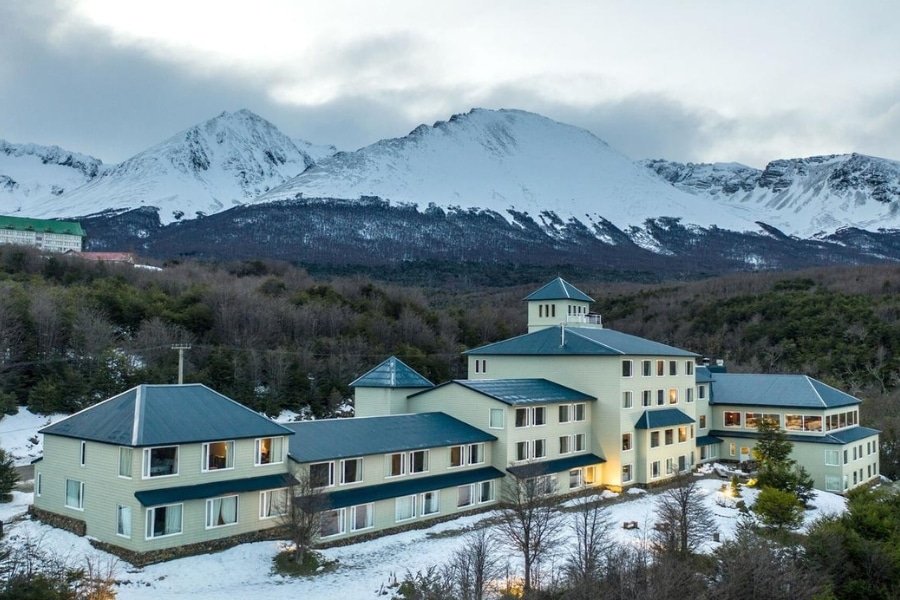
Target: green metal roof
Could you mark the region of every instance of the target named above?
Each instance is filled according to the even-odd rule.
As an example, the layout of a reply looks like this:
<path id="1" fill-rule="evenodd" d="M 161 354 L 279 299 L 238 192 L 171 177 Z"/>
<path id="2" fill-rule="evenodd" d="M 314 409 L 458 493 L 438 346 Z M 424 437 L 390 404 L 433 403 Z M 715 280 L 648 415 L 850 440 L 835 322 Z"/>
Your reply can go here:
<path id="1" fill-rule="evenodd" d="M 135 447 L 271 436 L 289 435 L 293 432 L 227 397 L 201 384 L 169 385 L 145 385 L 136 387 L 81 411 L 42 429 L 40 433 Z"/>
<path id="2" fill-rule="evenodd" d="M 597 400 L 592 396 L 545 379 L 491 379 L 455 380 L 441 384 L 439 388 L 447 385 L 456 384 L 509 405 L 524 405 L 590 401 Z M 409 397 L 427 394 L 429 390 L 415 394 Z"/>
<path id="3" fill-rule="evenodd" d="M 557 473 L 580 467 L 601 464 L 607 460 L 594 454 L 588 454 L 580 454 L 564 458 L 546 461 L 538 461 L 516 466 L 511 466 L 506 469 L 509 473 L 519 478 L 526 477 L 533 477 L 546 474 Z"/>
<path id="4" fill-rule="evenodd" d="M 712 373 L 712 384 L 709 404 L 714 405 L 732 405 L 792 408 L 820 409 L 856 405 L 862 401 L 852 396 L 805 375 L 783 374 L 756 374 Z"/>
<path id="5" fill-rule="evenodd" d="M 0 229 L 9 229 L 23 231 L 30 231 L 73 235 L 84 237 L 85 235 L 80 223 L 63 221 L 47 220 L 0 215 Z"/>
<path id="6" fill-rule="evenodd" d="M 525 301 L 558 300 L 563 300 L 568 299 L 586 302 L 594 302 L 594 299 L 590 297 L 560 277 L 558 277 L 524 298 Z"/>
<path id="7" fill-rule="evenodd" d="M 454 445 L 494 441 L 496 437 L 446 414 L 437 412 L 413 414 L 349 418 L 285 423 L 286 427 L 297 434 L 290 438 L 289 453 L 293 460 L 303 463 Z"/>
<path id="8" fill-rule="evenodd" d="M 610 329 L 593 328 L 563 325 L 556 327 L 550 327 L 526 334 L 473 349 L 463 353 L 469 355 L 536 355 L 547 356 L 551 355 L 650 356 L 663 356 L 696 357 L 697 355 L 688 351 Z"/>
<path id="9" fill-rule="evenodd" d="M 502 478 L 505 474 L 493 467 L 484 467 L 479 469 L 469 470 L 460 470 L 440 475 L 423 477 L 410 478 L 400 481 L 337 491 L 324 494 L 324 505 L 331 509 L 335 509 L 421 493 Z"/>
<path id="10" fill-rule="evenodd" d="M 147 507 L 191 500 L 205 499 L 230 494 L 271 489 L 284 488 L 296 482 L 291 475 L 284 473 L 256 477 L 212 482 L 200 484 L 149 490 L 135 491 L 134 495 L 143 506 Z"/>
<path id="11" fill-rule="evenodd" d="M 880 430 L 857 426 L 840 431 L 827 433 L 823 435 L 808 435 L 786 433 L 785 437 L 789 441 L 795 443 L 814 443 L 838 445 L 844 445 L 879 434 Z M 732 438 L 757 439 L 761 436 L 758 432 L 744 431 L 714 430 L 709 433 L 717 437 Z"/>
<path id="12" fill-rule="evenodd" d="M 400 388 L 432 388 L 434 384 L 396 357 L 392 356 L 350 383 L 350 387 Z"/>
<path id="13" fill-rule="evenodd" d="M 695 369 L 695 379 L 696 383 L 708 383 L 713 381 L 713 376 L 710 370 L 707 366 L 697 366 Z"/>
<path id="14" fill-rule="evenodd" d="M 634 426 L 637 429 L 653 429 L 693 423 L 696 421 L 685 413 L 678 409 L 672 408 L 665 409 L 645 410 Z"/>
<path id="15" fill-rule="evenodd" d="M 698 436 L 696 439 L 696 446 L 714 445 L 722 442 L 722 439 L 711 435 L 706 435 L 702 436 Z"/>

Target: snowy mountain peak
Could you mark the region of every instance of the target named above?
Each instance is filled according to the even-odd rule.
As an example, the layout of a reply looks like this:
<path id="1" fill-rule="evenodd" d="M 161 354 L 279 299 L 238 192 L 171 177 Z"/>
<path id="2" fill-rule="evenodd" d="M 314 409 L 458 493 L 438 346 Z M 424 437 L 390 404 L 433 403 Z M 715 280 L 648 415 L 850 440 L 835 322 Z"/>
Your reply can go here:
<path id="1" fill-rule="evenodd" d="M 47 201 L 83 184 L 97 176 L 104 168 L 102 161 L 90 156 L 69 151 L 56 146 L 46 146 L 34 144 L 16 144 L 0 139 L 0 214 L 29 214 L 37 207 Z"/>
<path id="2" fill-rule="evenodd" d="M 828 155 L 770 161 L 762 171 L 734 163 L 685 164 L 659 160 L 642 161 L 640 164 L 678 189 L 704 197 L 712 197 L 723 204 L 752 210 L 758 215 L 757 220 L 771 224 L 788 233 L 804 237 L 834 232 L 842 227 L 850 226 L 864 229 L 900 227 L 900 162 L 856 153 L 837 155 Z"/>
<path id="3" fill-rule="evenodd" d="M 509 216 L 512 209 L 536 216 L 547 211 L 565 219 L 575 218 L 592 222 L 601 215 L 619 226 L 640 225 L 645 219 L 661 216 L 661 209 L 690 223 L 755 230 L 755 224 L 739 215 L 740 211 L 723 208 L 713 202 L 686 194 L 659 181 L 588 131 L 521 110 L 474 109 L 430 125 L 419 125 L 404 137 L 382 140 L 354 152 L 337 153 L 255 201 L 268 202 L 299 198 L 332 198 L 354 200 L 374 195 L 394 202 L 485 209 Z"/>
<path id="4" fill-rule="evenodd" d="M 164 222 L 214 213 L 247 202 L 306 169 L 315 162 L 311 156 L 269 122 L 248 110 L 243 109 L 233 112 L 224 112 L 204 122 L 189 128 L 113 167 L 89 183 L 46 204 L 37 212 L 37 216 L 77 216 L 126 207 L 154 206 L 160 209 L 160 218 Z"/>

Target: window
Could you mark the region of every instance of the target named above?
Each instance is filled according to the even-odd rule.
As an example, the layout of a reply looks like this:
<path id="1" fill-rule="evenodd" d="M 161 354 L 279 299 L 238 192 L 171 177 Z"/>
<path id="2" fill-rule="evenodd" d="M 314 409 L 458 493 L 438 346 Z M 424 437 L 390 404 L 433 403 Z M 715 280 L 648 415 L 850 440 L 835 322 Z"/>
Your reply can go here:
<path id="1" fill-rule="evenodd" d="M 324 538 L 341 534 L 345 532 L 345 508 L 335 510 L 323 511 L 320 518 L 320 536 Z"/>
<path id="2" fill-rule="evenodd" d="M 546 407 L 533 407 L 533 419 L 532 421 L 533 425 L 537 426 L 546 425 Z"/>
<path id="3" fill-rule="evenodd" d="M 309 470 L 309 478 L 311 487 L 316 488 L 322 488 L 329 487 L 334 485 L 334 462 L 310 463 Z"/>
<path id="4" fill-rule="evenodd" d="M 84 483 L 77 480 L 66 479 L 66 493 L 65 506 L 73 509 L 83 510 L 84 492 Z"/>
<path id="5" fill-rule="evenodd" d="M 650 448 L 654 448 L 659 446 L 659 433 L 658 431 L 654 431 L 650 433 Z"/>
<path id="6" fill-rule="evenodd" d="M 373 503 L 368 503 L 351 507 L 350 518 L 350 527 L 351 531 L 359 531 L 371 528 L 373 527 L 374 523 L 373 517 L 374 507 Z"/>
<path id="7" fill-rule="evenodd" d="M 395 521 L 398 522 L 409 520 L 416 516 L 416 496 L 413 495 L 401 497 L 395 499 Z"/>
<path id="8" fill-rule="evenodd" d="M 566 423 L 570 421 L 570 413 L 571 405 L 560 405 L 558 408 L 559 423 Z"/>
<path id="9" fill-rule="evenodd" d="M 491 408 L 489 416 L 489 428 L 494 429 L 504 429 L 504 409 Z"/>
<path id="10" fill-rule="evenodd" d="M 131 538 L 132 532 L 132 516 L 131 507 L 122 505 L 117 505 L 117 527 L 116 532 L 119 537 Z"/>
<path id="11" fill-rule="evenodd" d="M 130 478 L 132 477 L 133 453 L 133 449 L 129 447 L 119 447 L 119 458 L 118 475 L 119 477 Z"/>
<path id="12" fill-rule="evenodd" d="M 736 456 L 736 444 L 733 442 L 729 444 L 729 455 L 732 457 Z"/>
<path id="13" fill-rule="evenodd" d="M 428 471 L 428 462 L 429 450 L 421 450 L 419 451 L 414 451 L 409 454 L 410 473 L 423 473 Z"/>
<path id="14" fill-rule="evenodd" d="M 725 411 L 724 414 L 724 427 L 737 428 L 741 427 L 741 412 L 729 412 Z"/>
<path id="15" fill-rule="evenodd" d="M 848 464 L 848 450 L 844 449 L 846 450 L 843 450 L 843 464 Z"/>
<path id="16" fill-rule="evenodd" d="M 705 429 L 706 427 L 706 415 L 701 415 L 698 417 L 699 421 L 699 428 L 701 429 Z"/>
<path id="17" fill-rule="evenodd" d="M 207 529 L 237 524 L 238 506 L 238 495 L 231 495 L 218 498 L 208 499 L 206 502 L 206 527 Z"/>
<path id="18" fill-rule="evenodd" d="M 670 445 L 674 443 L 674 434 L 673 429 L 667 429 L 664 431 L 665 437 L 665 443 L 666 445 Z"/>
<path id="19" fill-rule="evenodd" d="M 660 477 L 660 470 L 661 464 L 659 460 L 651 462 L 651 478 L 656 478 Z"/>
<path id="20" fill-rule="evenodd" d="M 515 413 L 516 427 L 540 426 L 546 424 L 546 407 L 540 406 L 541 407 L 521 408 L 517 408 Z"/>
<path id="21" fill-rule="evenodd" d="M 462 508 L 473 504 L 473 490 L 471 485 L 458 486 L 458 492 L 457 507 Z"/>
<path id="22" fill-rule="evenodd" d="M 622 483 L 626 483 L 631 481 L 633 477 L 633 470 L 631 464 L 627 464 L 622 466 Z"/>
<path id="23" fill-rule="evenodd" d="M 678 373 L 677 365 L 677 361 L 671 360 L 669 362 L 669 375 L 672 376 L 676 376 Z"/>
<path id="24" fill-rule="evenodd" d="M 578 488 L 582 486 L 582 469 L 573 469 L 569 471 L 569 489 L 574 489 Z"/>
<path id="25" fill-rule="evenodd" d="M 524 461 L 529 459 L 529 445 L 527 441 L 522 441 L 516 443 L 516 461 Z"/>
<path id="26" fill-rule="evenodd" d="M 787 430 L 798 431 L 803 431 L 803 419 L 801 415 L 795 415 L 789 414 L 785 416 L 785 427 Z"/>
<path id="27" fill-rule="evenodd" d="M 661 389 L 657 390 L 657 405 L 664 405 L 665 401 L 665 390 Z"/>
<path id="28" fill-rule="evenodd" d="M 675 388 L 670 388 L 668 392 L 669 404 L 677 404 L 678 402 L 678 390 Z"/>
<path id="29" fill-rule="evenodd" d="M 345 459 L 341 461 L 341 484 L 350 484 L 360 482 L 363 480 L 363 458 L 353 458 L 351 459 Z"/>
<path id="30" fill-rule="evenodd" d="M 80 466 L 84 467 L 86 463 L 86 442 L 81 440 L 80 445 Z"/>
<path id="31" fill-rule="evenodd" d="M 763 413 L 763 419 L 771 423 L 780 428 L 781 420 L 781 415 L 777 413 Z"/>
<path id="32" fill-rule="evenodd" d="M 178 446 L 170 446 L 168 447 L 146 448 L 143 451 L 143 478 L 170 476 L 178 474 Z"/>
<path id="33" fill-rule="evenodd" d="M 745 413 L 744 417 L 745 421 L 745 427 L 749 429 L 755 429 L 758 427 L 758 423 L 761 417 L 761 413 Z"/>
<path id="34" fill-rule="evenodd" d="M 469 445 L 469 464 L 481 464 L 485 461 L 484 446 L 483 442 Z"/>
<path id="35" fill-rule="evenodd" d="M 667 458 L 666 461 L 666 474 L 669 475 L 675 473 L 675 466 L 674 459 L 672 458 Z"/>
<path id="36" fill-rule="evenodd" d="M 283 437 L 272 437 L 268 438 L 256 439 L 256 465 L 278 464 L 283 462 Z"/>
<path id="37" fill-rule="evenodd" d="M 685 388 L 685 400 L 687 403 L 691 403 L 694 401 L 694 397 L 693 393 L 694 391 L 693 387 L 689 387 Z"/>
<path id="38" fill-rule="evenodd" d="M 439 512 L 439 492 L 435 491 L 432 491 L 421 494 L 421 512 L 422 516 L 434 514 Z"/>
<path id="39" fill-rule="evenodd" d="M 681 443 L 686 442 L 688 438 L 687 433 L 687 427 L 681 426 L 682 427 L 678 427 L 678 442 Z"/>
<path id="40" fill-rule="evenodd" d="M 633 407 L 632 392 L 630 391 L 624 391 L 622 399 L 622 407 L 625 409 L 629 409 Z"/>
<path id="41" fill-rule="evenodd" d="M 171 505 L 165 505 L 147 509 L 146 536 L 147 539 L 179 534 L 182 532 L 182 504 L 175 504 Z"/>
<path id="42" fill-rule="evenodd" d="M 585 445 L 586 438 L 584 433 L 574 435 L 574 446 L 575 452 L 583 452 L 586 448 L 586 443 Z"/>
<path id="43" fill-rule="evenodd" d="M 688 375 L 693 375 L 694 373 L 694 363 L 692 360 L 689 360 L 685 361 L 685 374 Z"/>
<path id="44" fill-rule="evenodd" d="M 823 428 L 822 416 L 804 416 L 803 423 L 805 431 L 821 432 Z"/>
<path id="45" fill-rule="evenodd" d="M 559 436 L 559 454 L 567 454 L 571 452 L 570 436 Z"/>
<path id="46" fill-rule="evenodd" d="M 202 449 L 202 471 L 208 471 L 234 468 L 234 441 L 224 441 L 222 442 L 204 443 Z"/>
<path id="47" fill-rule="evenodd" d="M 405 474 L 406 470 L 405 453 L 395 453 L 387 456 L 387 469 L 388 477 L 395 477 Z"/>
<path id="48" fill-rule="evenodd" d="M 679 472 L 685 472 L 687 469 L 687 457 L 684 455 L 678 457 L 678 468 Z"/>
<path id="49" fill-rule="evenodd" d="M 842 491 L 841 482 L 841 476 L 831 476 L 825 475 L 825 487 L 826 491 L 838 492 Z"/>
<path id="50" fill-rule="evenodd" d="M 494 483 L 491 481 L 485 481 L 475 485 L 478 487 L 478 503 L 484 503 L 494 501 Z"/>
<path id="51" fill-rule="evenodd" d="M 632 450 L 632 433 L 627 433 L 622 435 L 622 451 L 628 451 Z"/>
<path id="52" fill-rule="evenodd" d="M 36 476 L 35 489 L 35 495 L 40 497 L 42 493 L 42 473 L 38 472 Z"/>
<path id="53" fill-rule="evenodd" d="M 642 406 L 647 407 L 651 406 L 652 400 L 652 390 L 644 390 L 642 393 Z"/>
<path id="54" fill-rule="evenodd" d="M 524 427 L 528 427 L 530 423 L 529 417 L 530 413 L 529 408 L 517 408 L 515 412 L 515 425 L 517 428 Z"/>
<path id="55" fill-rule="evenodd" d="M 546 447 L 546 439 L 538 439 L 533 441 L 534 453 L 534 458 L 545 458 L 547 454 Z"/>
<path id="56" fill-rule="evenodd" d="M 288 492 L 287 488 L 281 488 L 279 489 L 269 490 L 260 492 L 260 508 L 259 515 L 260 519 L 273 518 L 287 514 L 288 508 Z"/>
<path id="57" fill-rule="evenodd" d="M 698 398 L 701 399 L 705 399 L 706 397 L 706 387 L 705 385 L 702 385 L 698 386 Z"/>
<path id="58" fill-rule="evenodd" d="M 665 373 L 665 361 L 661 360 L 657 360 L 656 363 L 656 375 L 659 376 L 663 376 Z"/>
<path id="59" fill-rule="evenodd" d="M 596 470 L 594 466 L 588 466 L 583 469 L 583 477 L 585 485 L 591 485 L 595 483 L 596 479 Z"/>
<path id="60" fill-rule="evenodd" d="M 633 364 L 633 360 L 622 360 L 622 377 L 632 377 Z"/>
<path id="61" fill-rule="evenodd" d="M 642 360 L 642 376 L 647 377 L 652 375 L 652 361 L 648 360 Z"/>
<path id="62" fill-rule="evenodd" d="M 584 403 L 574 404 L 574 420 L 577 422 L 581 422 L 585 420 L 586 416 L 586 411 Z"/>
<path id="63" fill-rule="evenodd" d="M 475 359 L 475 373 L 486 373 L 486 359 Z"/>
<path id="64" fill-rule="evenodd" d="M 464 450 L 464 446 L 452 446 L 450 449 L 450 467 L 459 467 L 465 465 Z"/>

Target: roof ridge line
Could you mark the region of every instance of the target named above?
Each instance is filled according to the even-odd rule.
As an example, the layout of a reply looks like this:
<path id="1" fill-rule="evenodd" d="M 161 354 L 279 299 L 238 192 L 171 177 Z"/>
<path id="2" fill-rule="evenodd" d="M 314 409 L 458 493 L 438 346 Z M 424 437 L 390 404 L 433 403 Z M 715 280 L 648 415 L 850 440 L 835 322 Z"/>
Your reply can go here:
<path id="1" fill-rule="evenodd" d="M 604 343 L 600 342 L 582 334 L 581 334 L 576 330 L 580 329 L 576 327 L 566 327 L 567 332 L 578 336 L 583 339 L 587 340 L 592 343 L 606 348 L 621 355 L 628 355 L 624 351 Z M 608 331 L 614 331 L 618 333 L 622 333 L 616 330 L 606 329 Z"/>
<path id="2" fill-rule="evenodd" d="M 97 403 L 84 408 L 76 412 L 66 416 L 62 419 L 44 427 L 54 426 L 89 410 L 118 398 L 137 388 L 140 386 L 135 386 Z"/>
<path id="3" fill-rule="evenodd" d="M 141 386 L 137 386 L 135 396 L 135 404 L 133 416 L 133 423 L 131 443 L 132 446 L 137 446 L 139 436 L 142 431 L 142 391 Z"/>
<path id="4" fill-rule="evenodd" d="M 265 419 L 271 423 L 280 427 L 283 429 L 287 429 L 284 425 L 266 416 L 259 413 L 239 402 L 209 387 L 202 383 L 195 383 L 191 385 L 199 385 L 211 392 L 247 411 L 255 416 Z M 289 430 L 291 434 L 295 433 Z"/>
<path id="5" fill-rule="evenodd" d="M 819 392 L 813 384 L 813 378 L 807 375 L 804 375 L 808 385 L 813 391 L 821 403 L 823 408 L 828 408 L 828 405 Z"/>

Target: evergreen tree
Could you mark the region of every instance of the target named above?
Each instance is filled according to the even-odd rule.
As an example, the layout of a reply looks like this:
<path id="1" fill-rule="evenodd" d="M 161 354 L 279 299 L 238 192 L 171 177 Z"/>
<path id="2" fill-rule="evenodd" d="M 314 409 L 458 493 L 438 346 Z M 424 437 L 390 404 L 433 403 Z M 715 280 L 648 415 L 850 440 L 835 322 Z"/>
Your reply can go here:
<path id="1" fill-rule="evenodd" d="M 12 457 L 4 449 L 0 448 L 0 501 L 5 502 L 9 502 L 12 497 L 11 493 L 19 479 L 19 476 L 14 466 Z"/>

